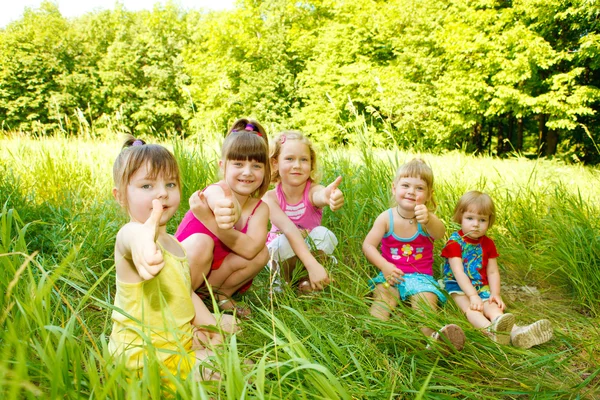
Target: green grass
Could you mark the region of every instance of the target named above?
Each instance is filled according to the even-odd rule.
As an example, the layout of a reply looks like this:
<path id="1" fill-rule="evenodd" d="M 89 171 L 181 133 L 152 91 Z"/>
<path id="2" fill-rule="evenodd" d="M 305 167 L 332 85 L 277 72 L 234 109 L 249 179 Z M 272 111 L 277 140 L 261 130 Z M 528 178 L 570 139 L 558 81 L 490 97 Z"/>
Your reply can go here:
<path id="1" fill-rule="evenodd" d="M 377 271 L 363 257 L 360 246 L 375 217 L 389 205 L 392 176 L 397 165 L 414 157 L 414 153 L 323 150 L 320 154 L 324 183 L 342 174 L 346 205 L 337 213 L 325 212 L 324 221 L 341 240 L 336 253 L 339 263 L 331 272 L 336 282 L 321 295 L 300 298 L 290 289 L 270 300 L 267 275 L 261 272 L 244 300 L 254 308 L 253 320 L 242 323 L 242 332 L 230 338 L 215 360 L 224 377 L 223 382 L 198 384 L 172 377 L 178 398 L 334 399 L 495 398 L 597 398 L 600 394 L 600 286 L 599 171 L 548 160 L 533 161 L 517 157 L 505 160 L 469 156 L 458 152 L 421 155 L 432 165 L 436 180 L 437 213 L 450 230 L 457 227 L 450 219 L 455 202 L 468 189 L 484 190 L 494 198 L 499 214 L 491 233 L 499 248 L 505 300 L 521 324 L 548 317 L 555 326 L 555 337 L 550 343 L 528 350 L 498 346 L 471 328 L 454 305 L 446 305 L 438 316 L 418 316 L 402 305 L 388 322 L 374 321 L 368 314 L 370 302 L 367 281 Z M 137 399 L 162 397 L 157 365 L 149 367 L 141 379 L 129 379 L 124 367 L 113 363 L 107 350 L 114 286 L 113 246 L 116 233 L 126 219 L 111 197 L 113 161 L 119 150 L 119 141 L 52 138 L 34 140 L 22 137 L 0 138 L 0 289 L 0 397 L 9 399 L 34 398 L 94 398 Z M 217 146 L 179 141 L 171 144 L 183 172 L 184 198 L 216 178 Z M 418 327 L 422 322 L 436 327 L 453 321 L 466 330 L 467 344 L 461 354 L 446 354 L 436 349 L 428 351 Z M 186 200 L 167 229 L 172 233 L 186 210 Z M 524 285 L 535 288 L 534 294 L 524 291 Z M 437 255 L 444 243 L 436 243 Z"/>

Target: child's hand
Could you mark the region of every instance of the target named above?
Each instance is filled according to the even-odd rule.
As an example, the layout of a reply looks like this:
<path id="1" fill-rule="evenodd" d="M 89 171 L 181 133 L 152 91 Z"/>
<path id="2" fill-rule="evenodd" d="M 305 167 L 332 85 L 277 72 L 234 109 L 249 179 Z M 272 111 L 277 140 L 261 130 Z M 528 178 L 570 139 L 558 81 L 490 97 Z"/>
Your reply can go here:
<path id="1" fill-rule="evenodd" d="M 386 266 L 381 270 L 384 276 L 388 285 L 396 285 L 404 280 L 403 278 L 404 272 L 398 268 L 394 265 L 388 262 Z"/>
<path id="2" fill-rule="evenodd" d="M 505 309 L 505 305 L 500 296 L 499 295 L 495 295 L 491 294 L 489 299 L 490 305 L 491 303 L 495 303 L 498 305 L 499 309 L 503 311 Z"/>
<path id="3" fill-rule="evenodd" d="M 140 277 L 144 280 L 148 280 L 153 278 L 161 271 L 164 266 L 164 260 L 161 250 L 157 247 L 156 242 L 158 237 L 160 220 L 163 212 L 162 204 L 157 198 L 152 201 L 153 208 L 150 216 L 145 223 L 139 226 L 135 233 L 134 238 L 131 243 L 131 256 L 136 269 Z"/>
<path id="4" fill-rule="evenodd" d="M 220 229 L 231 229 L 239 219 L 241 215 L 241 209 L 239 204 L 228 185 L 222 181 L 218 185 L 223 189 L 224 197 L 216 201 L 213 211 L 217 224 Z"/>
<path id="5" fill-rule="evenodd" d="M 331 210 L 335 211 L 339 209 L 343 206 L 344 202 L 344 196 L 342 192 L 338 187 L 341 182 L 342 178 L 341 176 L 338 176 L 335 181 L 326 187 L 325 192 L 325 196 L 328 201 Z"/>
<path id="6" fill-rule="evenodd" d="M 192 194 L 189 200 L 190 209 L 196 218 L 201 222 L 206 223 L 209 219 L 214 217 L 213 213 L 209 206 L 205 196 L 202 191 L 197 191 Z"/>
<path id="7" fill-rule="evenodd" d="M 414 209 L 415 213 L 415 217 L 418 223 L 422 225 L 426 225 L 429 221 L 429 211 L 427 207 L 423 204 L 417 204 Z"/>
<path id="8" fill-rule="evenodd" d="M 330 283 L 330 279 L 325 268 L 321 264 L 317 262 L 313 268 L 307 269 L 311 287 L 314 290 L 323 290 L 325 286 L 326 286 Z"/>
<path id="9" fill-rule="evenodd" d="M 475 294 L 476 295 L 469 296 L 470 304 L 470 309 L 476 311 L 483 311 L 483 302 L 479 295 Z"/>

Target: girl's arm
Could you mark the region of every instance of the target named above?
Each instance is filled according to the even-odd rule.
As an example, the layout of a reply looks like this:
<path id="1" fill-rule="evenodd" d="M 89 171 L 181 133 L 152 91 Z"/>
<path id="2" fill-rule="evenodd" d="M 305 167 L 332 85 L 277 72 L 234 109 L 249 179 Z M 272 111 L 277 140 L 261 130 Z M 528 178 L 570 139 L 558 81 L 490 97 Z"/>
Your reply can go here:
<path id="1" fill-rule="evenodd" d="M 269 216 L 272 224 L 278 227 L 288 240 L 293 250 L 296 255 L 304 265 L 309 275 L 310 282 L 314 289 L 320 289 L 321 283 L 329 284 L 329 277 L 325 269 L 315 258 L 310 251 L 299 229 L 281 209 L 276 197 L 275 191 L 271 190 L 263 197 L 263 201 L 269 206 Z"/>
<path id="2" fill-rule="evenodd" d="M 338 187 L 341 182 L 342 178 L 340 175 L 336 180 L 326 187 L 319 185 L 315 185 L 311 187 L 310 196 L 311 202 L 315 207 L 320 208 L 327 206 L 329 206 L 332 211 L 336 211 L 342 207 L 344 203 L 344 196 L 342 191 Z"/>
<path id="3" fill-rule="evenodd" d="M 446 232 L 444 223 L 432 212 L 428 210 L 426 206 L 422 204 L 415 205 L 415 216 L 417 220 L 426 230 L 431 237 L 435 240 L 442 239 L 445 235 Z"/>
<path id="4" fill-rule="evenodd" d="M 470 300 L 470 309 L 477 311 L 483 311 L 483 303 L 472 283 L 470 279 L 464 271 L 464 268 L 462 260 L 460 257 L 452 257 L 448 259 L 448 260 L 453 273 L 456 280 L 461 289 Z"/>
<path id="5" fill-rule="evenodd" d="M 368 261 L 380 269 L 387 280 L 394 284 L 402 280 L 401 276 L 405 274 L 393 264 L 387 261 L 381 254 L 378 249 L 378 247 L 383 237 L 389 228 L 389 215 L 387 211 L 385 211 L 377 217 L 373 226 L 367 235 L 362 245 L 362 249 Z"/>
<path id="6" fill-rule="evenodd" d="M 266 204 L 260 204 L 248 222 L 247 234 L 242 233 L 234 229 L 220 229 L 216 221 L 215 215 L 211 212 L 206 199 L 203 193 L 199 193 L 193 201 L 193 206 L 191 198 L 190 201 L 195 216 L 214 234 L 228 247 L 234 252 L 244 258 L 249 260 L 255 258 L 265 246 L 266 240 L 269 210 Z"/>
<path id="7" fill-rule="evenodd" d="M 501 310 L 504 310 L 505 306 L 500 295 L 501 280 L 498 266 L 496 257 L 488 259 L 487 269 L 488 283 L 490 287 L 490 302 L 495 302 Z"/>
<path id="8" fill-rule="evenodd" d="M 162 206 L 159 200 L 156 199 L 152 201 L 153 207 L 151 215 L 143 224 L 138 222 L 129 222 L 119 230 L 116 238 L 115 249 L 115 261 L 117 276 L 120 281 L 131 283 L 152 279 L 161 271 L 164 266 L 164 261 L 162 253 L 156 244 L 156 241 L 160 233 L 166 233 L 165 229 L 159 226 L 160 219 L 163 211 Z"/>

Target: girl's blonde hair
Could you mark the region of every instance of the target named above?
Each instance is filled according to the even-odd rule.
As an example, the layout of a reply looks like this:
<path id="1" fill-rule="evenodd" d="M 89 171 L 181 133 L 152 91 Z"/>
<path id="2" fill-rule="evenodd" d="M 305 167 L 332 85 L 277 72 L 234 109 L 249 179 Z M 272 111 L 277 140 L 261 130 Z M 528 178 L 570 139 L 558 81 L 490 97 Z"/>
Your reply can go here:
<path id="1" fill-rule="evenodd" d="M 177 162 L 172 153 L 161 145 L 153 144 L 148 144 L 144 141 L 136 138 L 131 135 L 126 135 L 122 148 L 113 165 L 113 177 L 115 187 L 118 191 L 121 203 L 127 205 L 126 188 L 129 183 L 131 178 L 142 165 L 147 165 L 149 179 L 154 179 L 162 174 L 167 179 L 171 179 L 175 180 L 181 194 L 181 189 L 180 174 Z"/>
<path id="2" fill-rule="evenodd" d="M 309 178 L 313 183 L 318 183 L 320 176 L 317 167 L 317 156 L 311 141 L 307 138 L 306 138 L 302 132 L 290 130 L 281 132 L 276 135 L 271 144 L 270 151 L 270 157 L 271 161 L 277 161 L 278 158 L 281 152 L 282 145 L 291 140 L 295 140 L 299 141 L 307 146 L 309 150 L 311 159 L 311 170 Z M 278 170 L 273 170 L 271 173 L 271 182 L 275 184 L 282 180 Z"/>
<path id="3" fill-rule="evenodd" d="M 270 184 L 270 165 L 268 158 L 269 146 L 266 132 L 262 126 L 256 121 L 242 118 L 234 122 L 225 139 L 222 146 L 221 158 L 224 163 L 224 169 L 228 160 L 238 160 L 242 161 L 251 160 L 265 164 L 265 173 L 263 181 L 260 187 L 251 194 L 252 197 L 262 197 L 266 192 Z"/>
<path id="4" fill-rule="evenodd" d="M 495 219 L 495 207 L 493 201 L 490 196 L 482 192 L 473 190 L 466 193 L 460 198 L 455 208 L 452 220 L 460 224 L 462 221 L 463 214 L 466 212 L 472 212 L 478 214 L 489 216 L 489 224 L 488 229 L 493 226 Z"/>
<path id="5" fill-rule="evenodd" d="M 414 158 L 414 159 L 400 166 L 397 171 L 394 181 L 394 185 L 397 185 L 400 179 L 408 177 L 411 178 L 417 178 L 421 179 L 426 183 L 429 196 L 429 198 L 425 204 L 429 210 L 434 210 L 437 208 L 437 204 L 434 198 L 434 191 L 433 189 L 434 179 L 432 170 L 423 159 Z"/>

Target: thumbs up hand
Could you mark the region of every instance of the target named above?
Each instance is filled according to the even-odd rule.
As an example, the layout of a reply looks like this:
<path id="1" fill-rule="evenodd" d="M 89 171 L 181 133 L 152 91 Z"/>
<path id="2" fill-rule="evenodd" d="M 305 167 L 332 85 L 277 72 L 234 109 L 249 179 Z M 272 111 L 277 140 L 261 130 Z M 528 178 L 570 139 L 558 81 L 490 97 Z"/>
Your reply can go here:
<path id="1" fill-rule="evenodd" d="M 238 201 L 233 194 L 229 186 L 222 180 L 219 184 L 223 191 L 224 197 L 217 200 L 213 209 L 213 211 L 217 224 L 220 229 L 232 229 L 239 219 L 241 215 L 241 208 Z"/>
<path id="2" fill-rule="evenodd" d="M 332 211 L 336 211 L 342 207 L 344 203 L 344 196 L 342 191 L 338 187 L 342 181 L 342 177 L 338 176 L 335 181 L 326 187 L 325 192 L 325 196 Z"/>
<path id="3" fill-rule="evenodd" d="M 161 271 L 164 266 L 164 261 L 162 252 L 156 243 L 159 232 L 160 220 L 163 212 L 163 208 L 161 203 L 157 198 L 152 201 L 153 208 L 150 216 L 145 223 L 140 225 L 136 230 L 131 245 L 131 257 L 140 277 L 144 280 L 148 280 L 153 278 Z"/>
<path id="4" fill-rule="evenodd" d="M 420 205 L 418 202 L 414 209 L 415 213 L 415 217 L 418 223 L 422 225 L 426 225 L 429 221 L 429 210 L 426 205 L 421 203 Z"/>

